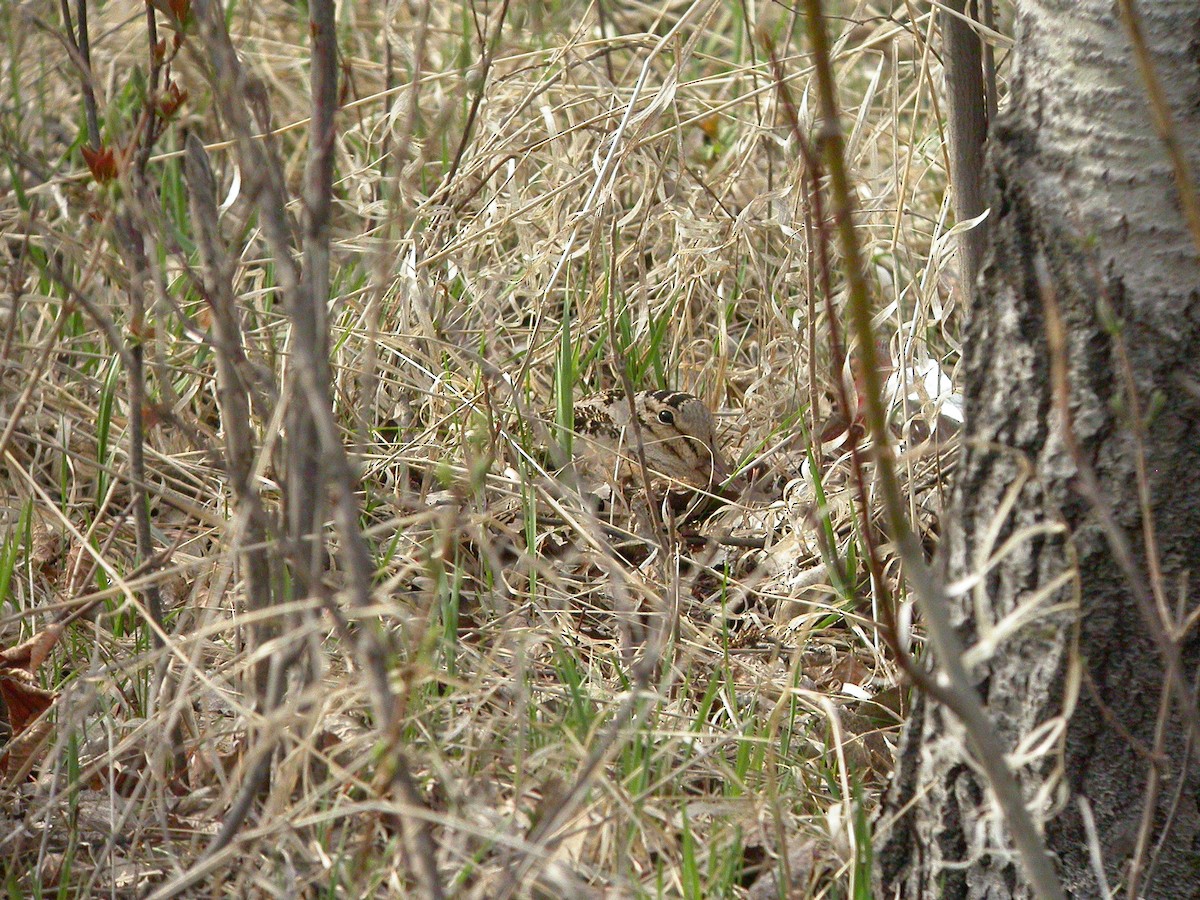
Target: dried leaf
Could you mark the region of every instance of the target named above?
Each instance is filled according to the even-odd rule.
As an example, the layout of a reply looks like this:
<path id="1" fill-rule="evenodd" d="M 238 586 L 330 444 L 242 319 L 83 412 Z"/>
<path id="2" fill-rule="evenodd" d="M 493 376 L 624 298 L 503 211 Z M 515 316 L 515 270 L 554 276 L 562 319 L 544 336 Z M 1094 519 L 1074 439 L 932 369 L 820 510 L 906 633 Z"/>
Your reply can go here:
<path id="1" fill-rule="evenodd" d="M 32 676 L 18 669 L 0 670 L 0 696 L 5 704 L 10 724 L 14 737 L 18 736 L 29 727 L 31 723 L 48 710 L 57 696 L 55 692 L 47 691 L 34 684 Z"/>
<path id="2" fill-rule="evenodd" d="M 64 628 L 63 624 L 55 623 L 20 645 L 0 652 L 0 669 L 15 669 L 22 670 L 30 675 L 35 674 L 61 636 Z"/>

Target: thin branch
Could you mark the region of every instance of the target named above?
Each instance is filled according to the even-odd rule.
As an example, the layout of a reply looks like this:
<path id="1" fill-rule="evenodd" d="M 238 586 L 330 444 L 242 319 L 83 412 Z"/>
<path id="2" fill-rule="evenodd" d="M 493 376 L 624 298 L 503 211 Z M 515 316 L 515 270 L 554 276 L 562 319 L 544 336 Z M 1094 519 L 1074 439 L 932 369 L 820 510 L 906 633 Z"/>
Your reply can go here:
<path id="1" fill-rule="evenodd" d="M 94 90 L 90 58 L 90 42 L 87 21 L 87 0 L 77 0 L 78 38 L 76 35 L 68 0 L 60 0 L 60 9 L 68 44 L 80 68 L 81 81 L 89 145 L 93 149 L 100 148 L 100 135 L 98 123 L 97 103 Z"/>
<path id="2" fill-rule="evenodd" d="M 233 265 L 221 240 L 216 201 L 216 183 L 201 141 L 192 133 L 185 139 L 185 170 L 193 228 L 201 259 L 203 291 L 213 314 L 213 340 L 217 372 L 217 397 L 224 432 L 226 465 L 237 509 L 247 516 L 239 543 L 249 611 L 258 612 L 272 608 L 274 601 L 270 557 L 266 548 L 268 530 L 266 514 L 254 485 L 255 442 L 251 427 L 250 387 L 242 374 L 248 366 L 232 283 Z M 256 665 L 254 681 L 259 712 L 274 708 L 279 698 L 267 696 L 269 660 Z M 278 622 L 262 621 L 254 624 L 248 645 L 252 648 L 261 647 L 278 633 Z"/>
<path id="3" fill-rule="evenodd" d="M 939 13 L 939 24 L 943 35 L 948 130 L 951 164 L 951 181 L 956 221 L 963 222 L 979 217 L 985 210 L 983 190 L 984 148 L 988 127 L 987 108 L 981 40 L 972 23 L 964 17 L 968 0 L 948 0 Z M 986 220 L 958 235 L 961 282 L 969 304 L 974 302 L 977 278 L 981 269 L 988 239 L 988 224 Z"/>

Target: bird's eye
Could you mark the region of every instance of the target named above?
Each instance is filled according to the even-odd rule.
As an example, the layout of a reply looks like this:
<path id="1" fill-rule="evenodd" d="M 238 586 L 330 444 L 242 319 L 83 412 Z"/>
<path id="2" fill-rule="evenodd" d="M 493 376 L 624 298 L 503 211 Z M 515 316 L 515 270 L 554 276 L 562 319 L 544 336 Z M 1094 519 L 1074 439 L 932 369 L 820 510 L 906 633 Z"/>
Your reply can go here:
<path id="1" fill-rule="evenodd" d="M 658 415 L 658 420 L 665 425 L 673 425 L 675 420 L 674 414 L 670 409 L 662 409 Z"/>

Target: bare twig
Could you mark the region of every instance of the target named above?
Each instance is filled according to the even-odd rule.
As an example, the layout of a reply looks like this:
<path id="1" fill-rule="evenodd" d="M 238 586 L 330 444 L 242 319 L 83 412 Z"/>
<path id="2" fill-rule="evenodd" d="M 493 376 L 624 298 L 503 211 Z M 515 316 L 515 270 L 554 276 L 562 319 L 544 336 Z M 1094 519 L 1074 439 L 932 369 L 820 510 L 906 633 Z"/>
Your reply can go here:
<path id="1" fill-rule="evenodd" d="M 97 106 L 90 63 L 90 41 L 87 20 L 87 0 L 77 0 L 78 37 L 76 35 L 68 0 L 60 0 L 60 8 L 68 44 L 72 51 L 81 70 L 81 85 L 84 99 L 85 117 L 89 142 L 92 149 L 99 149 L 100 143 Z"/>
<path id="2" fill-rule="evenodd" d="M 146 492 L 144 411 L 146 403 L 143 337 L 146 327 L 145 290 L 148 270 L 143 231 L 134 224 L 132 209 L 143 202 L 145 190 L 144 163 L 153 142 L 153 122 L 155 117 L 152 100 L 142 110 L 126 155 L 133 156 L 133 147 L 138 147 L 134 164 L 119 172 L 126 182 L 131 207 L 117 213 L 111 220 L 115 242 L 124 260 L 127 272 L 130 304 L 129 339 L 121 355 L 127 369 L 129 412 L 129 442 L 130 481 L 139 561 L 145 561 L 153 555 L 153 541 Z M 63 0 L 62 8 L 68 43 L 77 51 L 92 150 L 100 147 L 94 93 L 91 86 L 91 61 L 85 1 L 77 5 L 78 35 L 73 34 L 67 3 Z M 150 629 L 153 642 L 159 647 L 163 616 L 161 594 L 156 584 L 146 588 L 146 607 L 157 628 Z M 114 325 L 107 330 L 115 349 L 124 345 Z M 92 315 L 100 316 L 99 308 Z"/>
<path id="3" fill-rule="evenodd" d="M 475 80 L 477 88 L 465 121 L 458 146 L 452 159 L 450 167 L 444 179 L 441 196 L 444 197 L 452 186 L 473 133 L 480 106 L 488 88 L 490 71 L 492 66 L 496 46 L 506 20 L 509 7 L 509 0 L 502 0 L 493 34 L 489 35 L 482 30 L 477 20 L 477 35 L 480 46 L 480 59 L 475 69 L 476 74 Z M 471 10 L 475 11 L 474 3 Z M 434 203 L 440 202 L 435 198 Z"/>
<path id="4" fill-rule="evenodd" d="M 193 133 L 186 137 L 185 172 L 189 190 L 189 206 L 202 266 L 201 276 L 205 294 L 213 314 L 213 338 L 217 370 L 217 394 L 223 422 L 227 471 L 239 512 L 246 518 L 239 541 L 240 545 L 250 611 L 265 611 L 273 605 L 271 562 L 265 545 L 269 529 L 265 512 L 255 487 L 254 445 L 250 397 L 251 387 L 243 376 L 247 365 L 232 282 L 233 265 L 222 243 L 216 208 L 216 184 L 203 146 Z M 279 698 L 267 695 L 269 664 L 265 661 L 257 665 L 254 681 L 260 712 L 274 707 Z M 249 647 L 261 647 L 278 632 L 278 622 L 259 621 L 254 627 Z"/>
<path id="5" fill-rule="evenodd" d="M 968 0 L 948 0 L 938 16 L 943 38 L 952 185 L 955 215 L 959 223 L 979 217 L 985 210 L 983 189 L 984 171 L 984 148 L 988 125 L 981 39 L 969 22 L 964 17 Z M 988 240 L 988 224 L 986 220 L 959 234 L 960 273 L 965 298 L 972 304 Z"/>

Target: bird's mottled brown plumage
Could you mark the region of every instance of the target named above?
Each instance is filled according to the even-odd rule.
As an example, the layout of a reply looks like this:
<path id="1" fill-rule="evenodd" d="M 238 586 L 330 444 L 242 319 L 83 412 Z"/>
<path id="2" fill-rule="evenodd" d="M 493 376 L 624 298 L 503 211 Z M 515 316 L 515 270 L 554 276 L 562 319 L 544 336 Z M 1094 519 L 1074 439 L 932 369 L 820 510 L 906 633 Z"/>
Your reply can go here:
<path id="1" fill-rule="evenodd" d="M 729 467 L 717 443 L 714 419 L 708 407 L 694 395 L 680 391 L 658 390 L 638 392 L 633 398 L 647 466 L 652 475 L 665 479 L 673 486 L 712 491 L 727 478 Z M 631 424 L 630 404 L 624 392 L 609 391 L 576 402 L 574 409 L 575 450 L 577 456 L 609 478 L 622 482 L 630 480 L 638 465 L 637 442 Z"/>

